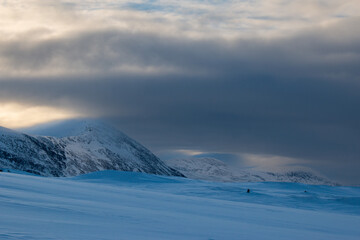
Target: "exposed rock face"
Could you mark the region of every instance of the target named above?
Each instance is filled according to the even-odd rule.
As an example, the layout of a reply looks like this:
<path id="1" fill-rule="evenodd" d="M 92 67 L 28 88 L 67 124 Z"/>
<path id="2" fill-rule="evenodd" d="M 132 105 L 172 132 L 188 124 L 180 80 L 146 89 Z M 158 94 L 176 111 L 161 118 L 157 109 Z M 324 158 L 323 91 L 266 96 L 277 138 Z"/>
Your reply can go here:
<path id="1" fill-rule="evenodd" d="M 25 171 L 44 176 L 72 176 L 102 170 L 111 170 L 134 171 L 160 175 L 175 176 L 183 176 L 181 173 L 169 167 L 142 145 L 116 129 L 102 123 L 91 120 L 77 120 L 70 125 L 65 123 L 48 129 L 50 133 L 57 132 L 57 136 L 38 136 L 21 133 L 0 127 L 0 168 L 10 168 Z"/>

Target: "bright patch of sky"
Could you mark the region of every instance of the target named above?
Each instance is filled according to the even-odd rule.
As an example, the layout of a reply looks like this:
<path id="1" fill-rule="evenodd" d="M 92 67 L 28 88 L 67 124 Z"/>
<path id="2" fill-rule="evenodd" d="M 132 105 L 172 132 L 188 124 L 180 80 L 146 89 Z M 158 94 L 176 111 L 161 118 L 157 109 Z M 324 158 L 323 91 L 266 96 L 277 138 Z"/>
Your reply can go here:
<path id="1" fill-rule="evenodd" d="M 134 30 L 147 30 L 170 34 L 176 32 L 192 37 L 200 37 L 213 36 L 229 38 L 260 36 L 266 37 L 281 36 L 294 33 L 307 28 L 317 26 L 324 26 L 339 21 L 344 18 L 359 16 L 360 2 L 349 0 L 345 1 L 333 0 L 312 0 L 294 1 L 274 0 L 270 1 L 260 0 L 230 1 L 173 1 L 169 0 L 135 1 L 92 1 L 88 0 L 82 1 L 77 0 L 71 1 L 40 1 L 36 0 L 28 1 L 4 1 L 0 11 L 2 18 L 0 24 L 1 28 L 15 31 L 19 28 L 29 30 L 37 25 L 58 31 L 62 28 L 77 30 L 81 26 L 85 29 L 90 26 L 84 22 L 98 26 L 106 21 L 106 26 L 127 27 Z M 75 20 L 72 25 L 68 24 L 71 19 Z M 155 25 L 160 24 L 160 27 L 151 28 Z M 177 31 L 168 31 L 173 28 Z M 48 19 L 52 24 L 50 28 Z M 17 22 L 21 24 L 13 24 Z"/>
<path id="2" fill-rule="evenodd" d="M 25 127 L 43 123 L 51 121 L 59 120 L 71 118 L 80 117 L 80 115 L 73 112 L 46 106 L 29 106 L 23 105 L 16 103 L 0 103 L 0 126 L 5 126 L 9 128 L 14 128 Z"/>

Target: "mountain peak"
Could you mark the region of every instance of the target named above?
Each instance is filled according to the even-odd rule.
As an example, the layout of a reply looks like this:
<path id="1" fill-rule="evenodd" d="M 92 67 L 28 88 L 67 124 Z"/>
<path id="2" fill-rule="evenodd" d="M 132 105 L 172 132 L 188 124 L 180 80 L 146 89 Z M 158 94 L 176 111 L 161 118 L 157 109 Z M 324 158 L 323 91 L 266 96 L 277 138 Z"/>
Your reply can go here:
<path id="1" fill-rule="evenodd" d="M 9 135 L 16 136 L 20 134 L 20 133 L 14 130 L 10 129 L 0 126 L 0 136 L 11 136 Z"/>
<path id="2" fill-rule="evenodd" d="M 24 133 L 32 135 L 45 136 L 61 138 L 66 137 L 80 136 L 81 135 L 92 133 L 102 134 L 107 133 L 107 134 L 116 132 L 118 135 L 123 133 L 110 125 L 100 120 L 96 119 L 71 119 L 69 120 L 65 120 L 42 124 L 27 128 L 19 129 Z"/>
<path id="3" fill-rule="evenodd" d="M 46 176 L 73 176 L 86 173 L 103 170 L 114 170 L 143 172 L 153 174 L 175 176 L 183 176 L 181 173 L 169 167 L 150 151 L 139 143 L 129 137 L 110 125 L 98 120 L 90 119 L 75 119 L 45 124 L 26 129 L 21 130 L 28 134 L 23 134 L 7 129 L 0 130 L 0 134 L 4 132 L 3 136 L 0 135 L 0 168 L 10 168 L 29 172 Z M 10 133 L 14 134 L 10 137 Z"/>

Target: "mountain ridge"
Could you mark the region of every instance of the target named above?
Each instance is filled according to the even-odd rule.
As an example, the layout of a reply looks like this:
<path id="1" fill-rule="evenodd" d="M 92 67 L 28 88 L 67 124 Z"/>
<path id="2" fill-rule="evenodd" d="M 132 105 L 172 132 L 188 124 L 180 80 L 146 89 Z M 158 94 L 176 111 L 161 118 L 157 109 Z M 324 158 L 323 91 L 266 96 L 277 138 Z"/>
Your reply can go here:
<path id="1" fill-rule="evenodd" d="M 95 171 L 106 170 L 136 171 L 159 175 L 176 176 L 183 176 L 182 174 L 168 166 L 146 148 L 120 131 L 99 121 L 79 119 L 75 121 L 74 129 L 68 132 L 63 132 L 61 137 L 32 135 L 19 132 L 4 128 L 0 128 L 0 168 L 10 168 L 25 171 L 39 175 L 60 177 L 67 176 L 74 176 Z M 61 132 L 61 122 L 60 125 L 54 126 Z"/>
<path id="2" fill-rule="evenodd" d="M 184 174 L 186 177 L 194 179 L 203 180 L 223 182 L 291 182 L 316 185 L 328 185 L 335 186 L 340 185 L 316 174 L 309 170 L 292 170 L 278 173 L 276 172 L 263 171 L 247 170 L 234 170 L 228 165 L 226 163 L 215 158 L 207 157 L 192 157 L 188 158 L 172 159 L 166 161 L 166 164 Z"/>
<path id="3" fill-rule="evenodd" d="M 14 169 L 44 176 L 67 177 L 105 170 L 115 170 L 135 172 L 141 172 L 159 175 L 188 177 L 194 179 L 223 182 L 294 182 L 319 185 L 340 185 L 310 171 L 294 170 L 281 173 L 249 170 L 234 170 L 224 162 L 214 158 L 205 157 L 201 158 L 171 159 L 163 161 L 142 145 L 114 127 L 94 119 L 72 119 L 14 131 L 0 126 L 0 169 Z"/>

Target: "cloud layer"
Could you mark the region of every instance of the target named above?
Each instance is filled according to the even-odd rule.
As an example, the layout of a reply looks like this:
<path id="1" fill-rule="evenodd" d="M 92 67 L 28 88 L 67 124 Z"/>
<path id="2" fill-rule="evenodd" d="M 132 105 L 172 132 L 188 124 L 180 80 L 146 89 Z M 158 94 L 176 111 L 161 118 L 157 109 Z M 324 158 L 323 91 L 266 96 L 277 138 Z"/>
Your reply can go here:
<path id="1" fill-rule="evenodd" d="M 360 104 L 360 39 L 358 1 L 325 1 L 225 1 L 220 3 L 189 1 L 182 2 L 178 8 L 174 1 L 126 2 L 74 1 L 70 4 L 49 2 L 46 6 L 38 1 L 29 2 L 13 1 L 0 11 L 5 16 L 0 23 L 4 37 L 0 42 L 0 101 L 39 106 L 48 106 L 90 116 L 104 117 L 112 121 L 126 132 L 157 151 L 176 149 L 187 149 L 209 152 L 282 156 L 278 158 L 295 159 L 298 164 L 312 167 L 325 174 L 346 183 L 359 183 L 360 157 L 360 112 L 357 108 Z"/>

